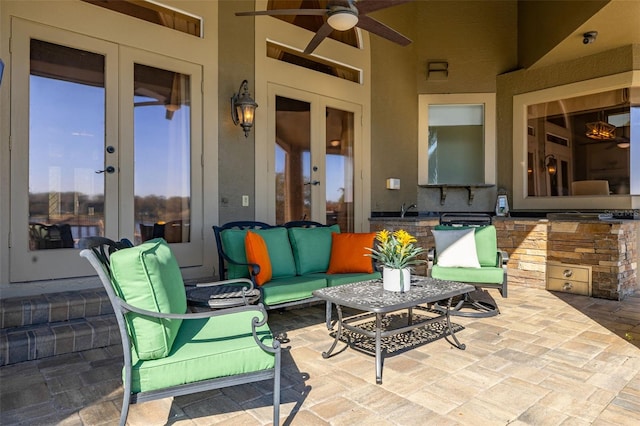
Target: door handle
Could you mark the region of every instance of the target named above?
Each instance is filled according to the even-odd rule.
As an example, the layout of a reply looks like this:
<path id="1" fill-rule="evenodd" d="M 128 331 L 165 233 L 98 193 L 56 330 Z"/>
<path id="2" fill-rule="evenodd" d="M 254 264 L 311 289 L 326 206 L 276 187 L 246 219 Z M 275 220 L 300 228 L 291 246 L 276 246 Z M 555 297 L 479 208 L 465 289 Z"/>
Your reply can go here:
<path id="1" fill-rule="evenodd" d="M 107 166 L 106 169 L 97 171 L 94 172 L 97 174 L 105 173 L 111 174 L 115 172 L 115 168 L 112 166 Z"/>
<path id="2" fill-rule="evenodd" d="M 304 183 L 304 185 L 313 185 L 315 186 L 320 185 L 320 181 L 316 180 L 313 181 Z"/>

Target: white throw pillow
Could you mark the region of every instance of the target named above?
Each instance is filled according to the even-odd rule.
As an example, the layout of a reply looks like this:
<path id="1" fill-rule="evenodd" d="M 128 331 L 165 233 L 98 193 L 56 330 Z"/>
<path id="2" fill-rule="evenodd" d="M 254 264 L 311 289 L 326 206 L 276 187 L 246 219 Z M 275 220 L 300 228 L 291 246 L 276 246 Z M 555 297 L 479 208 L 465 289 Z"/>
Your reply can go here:
<path id="1" fill-rule="evenodd" d="M 435 240 L 437 260 L 437 265 L 443 267 L 459 267 L 480 268 L 480 266 L 477 254 L 474 233 L 475 229 L 464 229 L 460 230 L 432 230 Z"/>

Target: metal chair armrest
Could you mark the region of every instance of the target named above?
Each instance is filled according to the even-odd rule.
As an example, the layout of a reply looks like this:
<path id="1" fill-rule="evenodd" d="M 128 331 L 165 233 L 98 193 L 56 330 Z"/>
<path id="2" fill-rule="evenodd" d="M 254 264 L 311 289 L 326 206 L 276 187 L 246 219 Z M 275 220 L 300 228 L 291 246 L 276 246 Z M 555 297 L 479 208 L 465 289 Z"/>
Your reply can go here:
<path id="1" fill-rule="evenodd" d="M 427 272 L 426 272 L 428 277 L 431 277 L 431 271 L 434 265 L 435 261 L 435 256 L 436 252 L 435 251 L 435 247 L 431 247 L 433 248 L 428 249 L 427 254 Z"/>
<path id="2" fill-rule="evenodd" d="M 246 305 L 238 307 L 207 311 L 181 314 L 171 313 L 162 313 L 145 310 L 129 304 L 123 300 L 118 298 L 118 302 L 123 313 L 132 312 L 141 315 L 155 318 L 178 319 L 188 320 L 195 319 L 199 319 L 227 315 L 240 312 L 250 311 L 254 311 L 262 313 L 266 322 L 267 313 L 262 303 L 255 305 Z"/>
<path id="3" fill-rule="evenodd" d="M 509 256 L 507 252 L 503 250 L 499 250 L 498 253 L 498 265 L 504 268 L 506 268 L 509 258 Z"/>

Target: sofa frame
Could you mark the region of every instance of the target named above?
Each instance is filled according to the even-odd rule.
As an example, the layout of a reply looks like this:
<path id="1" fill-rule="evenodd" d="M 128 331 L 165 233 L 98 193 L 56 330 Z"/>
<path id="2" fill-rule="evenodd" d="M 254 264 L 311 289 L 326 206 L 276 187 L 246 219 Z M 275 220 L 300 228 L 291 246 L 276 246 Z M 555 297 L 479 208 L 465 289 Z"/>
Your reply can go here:
<path id="1" fill-rule="evenodd" d="M 219 277 L 222 281 L 227 279 L 228 267 L 229 264 L 244 266 L 251 269 L 250 279 L 255 283 L 255 276 L 260 272 L 260 266 L 256 264 L 239 262 L 233 259 L 225 252 L 222 241 L 222 232 L 229 229 L 249 230 L 256 229 L 268 229 L 282 227 L 289 229 L 296 227 L 308 228 L 317 227 L 326 227 L 330 226 L 313 221 L 303 220 L 288 222 L 282 225 L 270 225 L 266 223 L 257 221 L 237 221 L 229 222 L 223 225 L 213 227 L 218 253 L 218 265 Z M 313 296 L 298 300 L 275 304 L 268 304 L 263 302 L 265 309 L 270 310 L 282 309 L 295 306 L 305 305 L 316 302 L 326 302 L 326 308 L 325 312 L 327 329 L 331 329 L 332 307 L 332 303 Z M 260 300 L 263 301 L 263 287 L 255 285 L 261 292 Z M 376 270 L 374 262 L 374 271 Z"/>

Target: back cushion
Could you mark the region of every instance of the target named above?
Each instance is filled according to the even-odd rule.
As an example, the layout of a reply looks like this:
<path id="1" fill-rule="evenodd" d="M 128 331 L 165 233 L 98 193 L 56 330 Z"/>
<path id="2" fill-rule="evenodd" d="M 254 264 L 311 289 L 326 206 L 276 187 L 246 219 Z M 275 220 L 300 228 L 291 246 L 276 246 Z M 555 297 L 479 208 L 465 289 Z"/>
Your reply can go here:
<path id="1" fill-rule="evenodd" d="M 246 229 L 227 229 L 220 232 L 221 241 L 225 254 L 236 262 L 246 264 L 247 262 L 245 247 L 245 238 L 247 231 Z M 249 278 L 250 276 L 247 266 L 231 264 L 227 262 L 227 279 L 242 278 Z"/>
<path id="2" fill-rule="evenodd" d="M 256 229 L 251 231 L 261 236 L 264 240 L 268 251 L 269 258 L 271 262 L 272 276 L 274 278 L 291 277 L 296 275 L 296 267 L 290 243 L 288 236 L 287 229 L 283 227 L 274 227 L 267 229 Z"/>
<path id="3" fill-rule="evenodd" d="M 332 233 L 340 233 L 339 225 L 333 225 L 328 227 L 322 227 L 308 228 L 296 227 L 288 229 L 296 268 L 298 275 L 303 275 L 311 273 L 326 272 L 330 261 L 332 241 Z"/>
<path id="4" fill-rule="evenodd" d="M 185 314 L 187 307 L 184 283 L 176 260 L 164 239 L 159 238 L 147 241 L 138 246 L 116 251 L 111 255 L 111 267 L 114 289 L 127 303 L 139 308 L 155 312 Z M 182 322 L 180 319 L 158 319 L 131 313 L 125 315 L 134 346 L 139 358 L 143 360 L 156 359 L 166 357 L 169 353 Z"/>
<path id="5" fill-rule="evenodd" d="M 432 230 L 435 241 L 437 260 L 437 265 L 441 267 L 472 268 L 480 268 L 481 266 L 478 259 L 475 240 L 475 233 L 474 229 L 468 228 L 463 229 L 439 230 Z"/>
<path id="6" fill-rule="evenodd" d="M 475 235 L 476 248 L 479 264 L 482 266 L 490 266 L 495 267 L 497 264 L 497 235 L 495 226 L 490 225 L 474 227 L 464 226 L 456 226 L 438 225 L 433 228 L 436 230 L 459 230 L 473 228 L 475 229 Z"/>
<path id="7" fill-rule="evenodd" d="M 497 235 L 495 226 L 491 225 L 477 228 L 475 232 L 476 246 L 479 262 L 481 266 L 490 266 L 495 267 L 497 264 Z"/>
<path id="8" fill-rule="evenodd" d="M 332 246 L 329 266 L 327 272 L 329 274 L 356 273 L 368 273 L 370 274 L 374 272 L 372 258 L 370 257 L 371 251 L 366 249 L 374 247 L 373 246 L 376 233 L 332 233 Z"/>
<path id="9" fill-rule="evenodd" d="M 254 277 L 256 285 L 262 285 L 272 279 L 272 272 L 271 263 L 266 244 L 263 238 L 259 235 L 249 230 L 246 234 L 245 243 L 246 255 L 248 262 L 259 265 L 259 273 Z"/>

